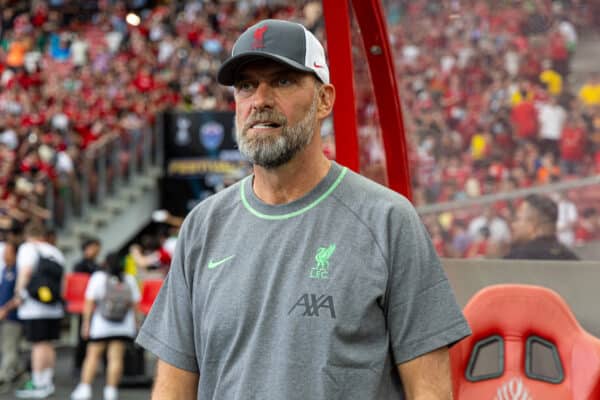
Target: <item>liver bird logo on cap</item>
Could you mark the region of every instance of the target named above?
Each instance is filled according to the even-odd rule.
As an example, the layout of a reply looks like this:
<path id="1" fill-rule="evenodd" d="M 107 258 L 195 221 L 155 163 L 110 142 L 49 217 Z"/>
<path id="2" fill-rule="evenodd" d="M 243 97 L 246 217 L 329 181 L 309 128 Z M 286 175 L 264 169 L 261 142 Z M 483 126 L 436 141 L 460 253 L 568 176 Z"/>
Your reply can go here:
<path id="1" fill-rule="evenodd" d="M 253 36 L 254 40 L 252 45 L 252 49 L 260 49 L 265 47 L 264 42 L 264 35 L 267 30 L 268 30 L 268 26 L 265 25 L 256 29 L 253 34 Z"/>

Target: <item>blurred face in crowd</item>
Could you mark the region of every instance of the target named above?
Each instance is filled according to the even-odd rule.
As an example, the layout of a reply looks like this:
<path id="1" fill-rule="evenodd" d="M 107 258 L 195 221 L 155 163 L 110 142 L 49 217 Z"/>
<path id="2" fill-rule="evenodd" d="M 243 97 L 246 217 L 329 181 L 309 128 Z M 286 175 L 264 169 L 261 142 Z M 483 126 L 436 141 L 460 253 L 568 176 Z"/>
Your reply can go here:
<path id="1" fill-rule="evenodd" d="M 307 146 L 316 131 L 319 111 L 319 86 L 316 79 L 311 74 L 295 71 L 283 65 L 270 61 L 260 61 L 249 64 L 238 73 L 235 85 L 236 117 L 236 133 L 239 149 L 254 164 L 267 168 L 275 168 L 287 162 Z"/>
<path id="2" fill-rule="evenodd" d="M 530 206 L 527 202 L 522 202 L 518 208 L 516 213 L 515 218 L 512 224 L 512 235 L 513 241 L 520 243 L 528 241 L 534 238 L 535 230 L 534 216 Z"/>
<path id="3" fill-rule="evenodd" d="M 86 247 L 84 251 L 85 257 L 88 259 L 95 259 L 98 255 L 100 251 L 101 247 L 100 247 L 99 243 L 92 243 L 87 246 Z"/>
<path id="4" fill-rule="evenodd" d="M 539 217 L 533 208 L 525 201 L 523 201 L 518 208 L 512 226 L 512 237 L 514 242 L 520 243 L 530 241 L 536 237 L 537 227 L 539 224 Z"/>

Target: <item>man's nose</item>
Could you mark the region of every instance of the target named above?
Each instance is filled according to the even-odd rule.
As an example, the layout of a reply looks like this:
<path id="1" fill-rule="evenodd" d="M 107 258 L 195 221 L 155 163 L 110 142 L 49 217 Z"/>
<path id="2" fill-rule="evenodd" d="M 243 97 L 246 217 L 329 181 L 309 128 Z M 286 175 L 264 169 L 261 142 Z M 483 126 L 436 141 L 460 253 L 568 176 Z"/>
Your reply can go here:
<path id="1" fill-rule="evenodd" d="M 262 109 L 266 107 L 272 107 L 274 98 L 274 94 L 272 88 L 268 83 L 264 82 L 260 82 L 257 87 L 254 94 L 253 103 L 253 107 L 256 109 Z"/>

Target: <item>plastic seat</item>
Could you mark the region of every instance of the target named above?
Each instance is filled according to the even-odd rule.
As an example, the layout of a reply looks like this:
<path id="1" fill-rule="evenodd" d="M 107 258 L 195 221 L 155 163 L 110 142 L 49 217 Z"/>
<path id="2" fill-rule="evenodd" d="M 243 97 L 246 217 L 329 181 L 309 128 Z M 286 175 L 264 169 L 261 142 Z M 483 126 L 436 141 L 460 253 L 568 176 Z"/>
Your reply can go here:
<path id="1" fill-rule="evenodd" d="M 163 282 L 163 279 L 150 279 L 143 281 L 141 299 L 138 305 L 138 310 L 146 316 L 149 312 L 155 299 L 159 292 Z"/>
<path id="2" fill-rule="evenodd" d="M 66 304 L 66 309 L 69 314 L 82 314 L 85 301 L 85 293 L 90 276 L 90 274 L 74 272 L 72 273 L 67 273 L 65 277 L 65 281 L 64 300 Z"/>
<path id="3" fill-rule="evenodd" d="M 600 340 L 586 332 L 578 323 L 566 302 L 555 291 L 537 286 L 508 284 L 491 286 L 483 289 L 474 295 L 464 309 L 464 313 L 472 328 L 473 335 L 453 346 L 450 351 L 455 399 L 531 400 L 535 399 L 554 400 L 581 400 L 600 399 Z"/>

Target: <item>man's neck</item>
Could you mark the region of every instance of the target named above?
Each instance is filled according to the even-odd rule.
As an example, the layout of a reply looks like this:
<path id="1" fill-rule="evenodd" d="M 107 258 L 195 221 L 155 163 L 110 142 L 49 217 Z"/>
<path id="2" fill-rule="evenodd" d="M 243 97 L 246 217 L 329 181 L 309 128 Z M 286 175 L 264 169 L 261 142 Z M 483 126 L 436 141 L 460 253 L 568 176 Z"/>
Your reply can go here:
<path id="1" fill-rule="evenodd" d="M 267 204 L 273 205 L 286 204 L 301 198 L 313 189 L 327 174 L 332 163 L 321 152 L 316 155 L 303 152 L 287 163 L 279 167 L 271 169 L 267 169 L 259 166 L 254 166 L 254 173 L 253 190 L 257 197 Z"/>

